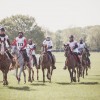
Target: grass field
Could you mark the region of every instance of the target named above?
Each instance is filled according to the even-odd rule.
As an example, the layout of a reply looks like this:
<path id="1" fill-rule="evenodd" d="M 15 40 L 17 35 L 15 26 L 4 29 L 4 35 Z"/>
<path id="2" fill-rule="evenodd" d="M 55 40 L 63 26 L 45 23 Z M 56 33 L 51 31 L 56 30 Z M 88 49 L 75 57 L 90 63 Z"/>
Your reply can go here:
<path id="1" fill-rule="evenodd" d="M 0 70 L 0 100 L 100 100 L 100 53 L 91 53 L 91 60 L 92 64 L 91 66 L 92 68 L 88 70 L 89 75 L 84 77 L 86 78 L 85 79 L 81 78 L 81 82 L 79 84 L 78 82 L 70 84 L 70 80 L 68 71 L 62 69 L 64 65 L 65 57 L 64 58 L 64 53 L 55 53 L 56 58 L 57 62 L 56 65 L 57 69 L 55 70 L 54 70 L 52 78 L 52 84 L 51 82 L 50 84 L 46 78 L 47 83 L 43 84 L 42 79 L 42 72 L 40 69 L 39 74 L 39 81 L 36 80 L 36 72 L 35 75 L 35 81 L 32 83 L 28 83 L 24 84 L 23 79 L 23 74 L 21 78 L 21 82 L 22 83 L 18 84 L 16 79 L 14 75 L 14 71 L 10 71 L 8 75 L 9 86 L 3 86 L 1 80 L 2 82 L 2 74 Z"/>

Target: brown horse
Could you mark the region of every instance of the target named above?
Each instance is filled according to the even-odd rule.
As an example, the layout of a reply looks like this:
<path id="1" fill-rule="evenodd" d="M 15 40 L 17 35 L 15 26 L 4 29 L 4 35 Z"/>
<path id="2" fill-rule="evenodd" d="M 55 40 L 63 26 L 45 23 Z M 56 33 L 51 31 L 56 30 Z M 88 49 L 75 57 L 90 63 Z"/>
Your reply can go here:
<path id="1" fill-rule="evenodd" d="M 82 53 L 82 65 L 83 77 L 84 79 L 85 69 L 86 71 L 86 75 L 88 75 L 88 71 L 89 63 L 87 59 L 88 55 L 89 55 L 86 49 L 87 48 L 83 48 Z"/>
<path id="2" fill-rule="evenodd" d="M 11 61 L 7 54 L 5 50 L 6 49 L 5 42 L 6 41 L 1 41 L 0 44 L 0 70 L 2 71 L 3 75 L 3 85 L 8 85 L 7 76 L 11 62 Z"/>
<path id="3" fill-rule="evenodd" d="M 45 69 L 47 69 L 47 77 L 50 81 L 51 83 L 51 78 L 53 70 L 52 65 L 52 60 L 50 56 L 47 52 L 47 45 L 43 45 L 43 51 L 40 57 L 39 65 L 41 65 L 43 74 L 43 82 L 45 82 Z"/>
<path id="4" fill-rule="evenodd" d="M 77 68 L 77 73 L 78 83 L 80 80 L 80 67 L 78 62 L 75 57 L 75 56 L 72 52 L 69 46 L 70 45 L 64 45 L 65 54 L 66 58 L 66 61 L 65 62 L 68 67 L 68 69 L 70 76 L 71 82 L 76 82 L 76 70 Z"/>

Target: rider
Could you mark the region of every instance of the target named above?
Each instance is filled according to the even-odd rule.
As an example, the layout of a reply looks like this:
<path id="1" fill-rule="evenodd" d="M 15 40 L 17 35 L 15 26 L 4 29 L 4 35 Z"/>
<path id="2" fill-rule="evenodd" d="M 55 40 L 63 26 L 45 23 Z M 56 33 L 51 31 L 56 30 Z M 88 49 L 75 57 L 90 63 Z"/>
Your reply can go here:
<path id="1" fill-rule="evenodd" d="M 29 58 L 26 51 L 27 43 L 27 41 L 25 37 L 24 36 L 23 32 L 19 32 L 18 34 L 18 38 L 17 36 L 13 42 L 13 44 L 15 44 L 16 45 L 18 50 L 22 52 L 24 60 L 25 61 L 28 63 L 28 67 L 30 67 L 29 60 Z"/>
<path id="2" fill-rule="evenodd" d="M 29 48 L 31 50 L 33 59 L 34 61 L 35 66 L 37 67 L 37 61 L 35 53 L 36 49 L 36 47 L 35 43 L 33 43 L 32 39 L 29 39 L 28 41 L 27 48 Z"/>
<path id="3" fill-rule="evenodd" d="M 89 51 L 86 44 L 81 37 L 79 44 L 78 43 L 78 47 L 80 52 L 81 53 L 84 48 L 85 48 L 88 53 Z M 90 52 L 87 58 L 87 59 L 90 67 L 90 58 L 89 60 Z"/>
<path id="4" fill-rule="evenodd" d="M 6 46 L 6 52 L 9 57 L 13 63 L 13 57 L 10 53 L 8 49 L 11 45 L 10 42 L 9 37 L 8 39 L 8 35 L 5 34 L 5 30 L 2 26 L 0 29 L 0 41 L 4 41 Z"/>
<path id="5" fill-rule="evenodd" d="M 47 45 L 47 52 L 50 56 L 52 60 L 53 66 L 52 65 L 53 69 L 56 69 L 55 64 L 55 63 L 51 50 L 52 52 L 53 44 L 53 43 L 49 36 L 48 35 L 44 41 L 43 40 L 43 45 Z"/>
<path id="6" fill-rule="evenodd" d="M 79 58 L 78 55 L 80 54 L 78 49 L 78 45 L 77 41 L 74 40 L 74 36 L 72 34 L 69 38 L 69 43 L 68 41 L 67 46 L 68 44 L 71 50 L 73 55 L 74 54 L 76 56 L 79 64 L 81 63 Z M 66 68 L 66 64 L 63 69 L 65 70 Z"/>
<path id="7" fill-rule="evenodd" d="M 86 46 L 85 41 L 84 43 L 82 38 L 81 38 L 79 43 L 78 44 L 78 48 L 80 52 L 80 54 L 85 47 L 86 49 Z"/>

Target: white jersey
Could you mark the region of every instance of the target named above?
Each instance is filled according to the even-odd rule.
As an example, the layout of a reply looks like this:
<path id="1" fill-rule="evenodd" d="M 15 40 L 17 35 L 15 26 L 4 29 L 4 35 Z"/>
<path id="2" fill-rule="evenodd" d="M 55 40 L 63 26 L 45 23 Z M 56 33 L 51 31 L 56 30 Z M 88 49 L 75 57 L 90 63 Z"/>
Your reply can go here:
<path id="1" fill-rule="evenodd" d="M 24 46 L 26 38 L 25 37 L 19 38 L 20 37 L 16 37 L 16 44 L 19 51 L 23 46 Z M 23 48 L 26 49 L 26 47 Z"/>
<path id="2" fill-rule="evenodd" d="M 27 49 L 26 47 L 27 51 L 29 51 L 33 54 L 31 55 L 35 55 L 35 48 L 34 50 L 35 44 L 30 45 L 28 44 L 27 45 Z"/>
<path id="3" fill-rule="evenodd" d="M 50 41 L 44 40 L 43 43 L 43 45 L 47 45 L 48 48 L 52 46 L 53 46 L 53 44 L 51 40 Z M 51 48 L 46 51 L 52 51 L 52 48 Z"/>
<path id="4" fill-rule="evenodd" d="M 78 50 L 81 52 L 85 47 L 86 46 L 85 43 L 80 44 L 79 42 L 78 44 Z"/>
<path id="5" fill-rule="evenodd" d="M 74 42 L 68 42 L 67 45 L 68 43 L 72 52 L 77 52 L 78 53 L 79 52 L 78 48 L 75 48 L 74 50 L 74 48 L 77 43 L 77 41 L 72 41 Z"/>
<path id="6" fill-rule="evenodd" d="M 7 41 L 9 39 L 8 36 L 8 35 L 3 36 L 5 37 L 0 36 L 1 41 L 5 41 L 6 46 L 8 49 L 9 45 Z"/>

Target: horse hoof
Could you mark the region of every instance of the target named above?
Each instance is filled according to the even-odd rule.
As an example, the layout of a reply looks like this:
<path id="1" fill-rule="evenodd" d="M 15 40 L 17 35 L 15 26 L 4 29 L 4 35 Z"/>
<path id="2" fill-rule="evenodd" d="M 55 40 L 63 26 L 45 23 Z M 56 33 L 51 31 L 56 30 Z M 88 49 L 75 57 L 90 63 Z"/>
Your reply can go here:
<path id="1" fill-rule="evenodd" d="M 76 82 L 76 78 L 74 76 L 73 81 Z"/>
<path id="2" fill-rule="evenodd" d="M 23 83 L 26 84 L 26 81 Z"/>
<path id="3" fill-rule="evenodd" d="M 18 85 L 20 82 L 20 78 L 18 78 Z"/>
<path id="4" fill-rule="evenodd" d="M 7 80 L 6 85 L 8 85 L 8 81 Z"/>
<path id="5" fill-rule="evenodd" d="M 85 75 L 88 76 L 88 73 Z"/>

